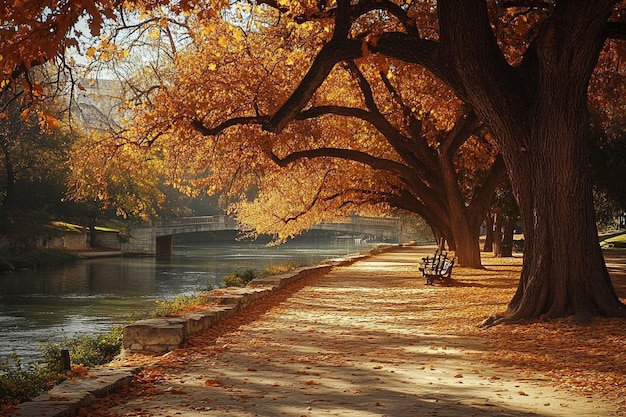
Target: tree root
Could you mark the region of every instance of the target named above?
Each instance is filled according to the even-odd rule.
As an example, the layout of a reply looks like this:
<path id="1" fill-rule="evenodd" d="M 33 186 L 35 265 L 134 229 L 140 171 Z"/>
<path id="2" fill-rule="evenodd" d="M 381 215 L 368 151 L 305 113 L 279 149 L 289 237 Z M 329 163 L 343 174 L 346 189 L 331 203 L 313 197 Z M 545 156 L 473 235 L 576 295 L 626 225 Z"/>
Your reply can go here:
<path id="1" fill-rule="evenodd" d="M 481 322 L 477 326 L 480 328 L 488 328 L 503 324 L 526 324 L 536 322 L 547 322 L 564 317 L 554 317 L 542 316 L 534 319 L 526 318 L 522 318 L 512 314 L 503 313 L 491 316 Z M 592 314 L 588 311 L 584 311 L 578 310 L 578 312 L 568 316 L 573 317 L 574 324 L 575 323 L 582 326 L 590 325 L 595 317 L 614 318 L 626 318 L 626 309 L 622 308 L 615 308 L 606 314 Z"/>

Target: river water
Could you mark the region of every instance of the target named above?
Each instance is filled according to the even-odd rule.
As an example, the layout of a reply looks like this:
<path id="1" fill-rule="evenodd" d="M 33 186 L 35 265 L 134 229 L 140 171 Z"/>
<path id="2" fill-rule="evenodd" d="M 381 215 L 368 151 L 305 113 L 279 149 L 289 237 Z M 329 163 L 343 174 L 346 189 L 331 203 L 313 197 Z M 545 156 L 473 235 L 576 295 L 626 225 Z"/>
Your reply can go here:
<path id="1" fill-rule="evenodd" d="M 247 241 L 175 241 L 172 255 L 163 257 L 118 257 L 81 260 L 66 267 L 0 274 L 0 360 L 8 359 L 15 351 L 24 362 L 32 362 L 40 356 L 40 343 L 63 341 L 64 337 L 71 338 L 79 334 L 92 335 L 109 331 L 112 327 L 127 324 L 134 320 L 143 318 L 155 309 L 155 300 L 168 300 L 180 295 L 196 294 L 223 285 L 222 277 L 236 270 L 242 272 L 247 269 L 263 270 L 267 266 L 295 262 L 301 265 L 316 264 L 323 260 L 357 252 L 371 247 L 354 239 L 334 239 L 326 236 L 314 238 L 299 238 L 277 247 L 267 247 L 264 243 Z"/>

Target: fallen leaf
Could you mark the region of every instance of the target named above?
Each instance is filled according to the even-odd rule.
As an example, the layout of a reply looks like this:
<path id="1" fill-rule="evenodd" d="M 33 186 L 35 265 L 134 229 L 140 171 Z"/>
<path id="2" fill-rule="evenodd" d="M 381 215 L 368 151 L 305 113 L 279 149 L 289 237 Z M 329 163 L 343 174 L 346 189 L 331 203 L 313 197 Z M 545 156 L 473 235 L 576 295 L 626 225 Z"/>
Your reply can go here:
<path id="1" fill-rule="evenodd" d="M 221 382 L 213 379 L 209 379 L 205 381 L 204 385 L 207 386 L 213 387 L 217 387 L 221 386 Z"/>

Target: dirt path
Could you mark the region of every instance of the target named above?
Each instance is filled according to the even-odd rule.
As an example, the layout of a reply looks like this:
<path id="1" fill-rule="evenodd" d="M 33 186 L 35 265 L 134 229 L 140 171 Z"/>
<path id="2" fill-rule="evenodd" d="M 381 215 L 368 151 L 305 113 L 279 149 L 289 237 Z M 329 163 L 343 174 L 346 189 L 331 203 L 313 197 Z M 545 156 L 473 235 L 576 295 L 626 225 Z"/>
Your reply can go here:
<path id="1" fill-rule="evenodd" d="M 402 248 L 396 251 L 380 254 L 347 267 L 336 268 L 328 275 L 310 277 L 219 326 L 192 338 L 187 345 L 163 357 L 157 365 L 148 367 L 126 391 L 99 400 L 79 413 L 84 416 L 357 416 L 411 416 L 615 416 L 615 405 L 557 390 L 552 387 L 551 379 L 540 374 L 522 374 L 495 368 L 478 359 L 486 347 L 479 339 L 439 333 L 433 325 L 439 304 L 434 303 L 441 288 L 426 287 L 417 270 L 417 261 L 424 248 Z"/>

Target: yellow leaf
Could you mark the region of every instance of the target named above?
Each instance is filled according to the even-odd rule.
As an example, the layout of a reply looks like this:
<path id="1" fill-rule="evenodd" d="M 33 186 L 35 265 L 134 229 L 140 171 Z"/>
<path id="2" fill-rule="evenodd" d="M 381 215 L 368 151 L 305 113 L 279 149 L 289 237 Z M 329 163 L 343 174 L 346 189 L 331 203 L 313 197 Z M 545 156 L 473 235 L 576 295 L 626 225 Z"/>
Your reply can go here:
<path id="1" fill-rule="evenodd" d="M 95 55 L 96 49 L 95 47 L 91 47 L 87 49 L 86 54 L 87 57 L 91 58 Z"/>
<path id="2" fill-rule="evenodd" d="M 210 65 L 209 63 L 209 70 L 211 71 L 215 71 L 216 69 L 216 65 L 215 63 L 211 63 Z"/>
<path id="3" fill-rule="evenodd" d="M 154 29 L 154 30 L 150 32 L 148 36 L 152 39 L 156 39 L 155 40 L 160 38 L 160 30 L 158 29 Z"/>

